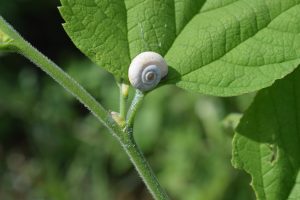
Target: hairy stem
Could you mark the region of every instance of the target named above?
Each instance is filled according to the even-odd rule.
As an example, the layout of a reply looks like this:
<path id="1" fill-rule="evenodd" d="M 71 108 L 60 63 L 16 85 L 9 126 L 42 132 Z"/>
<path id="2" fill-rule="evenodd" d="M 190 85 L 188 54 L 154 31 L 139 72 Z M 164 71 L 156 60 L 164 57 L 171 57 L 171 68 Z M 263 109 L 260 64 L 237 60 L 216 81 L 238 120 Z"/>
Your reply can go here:
<path id="1" fill-rule="evenodd" d="M 119 108 L 120 110 L 120 114 L 121 118 L 125 119 L 126 117 L 126 108 L 127 110 L 126 106 L 128 97 L 128 93 L 129 87 L 128 85 L 124 83 L 120 83 L 119 85 L 120 95 L 120 104 Z"/>
<path id="2" fill-rule="evenodd" d="M 114 121 L 110 113 L 103 108 L 85 89 L 67 74 L 53 62 L 45 56 L 24 39 L 0 16 L 0 31 L 5 33 L 10 38 L 9 45 L 9 49 L 13 50 L 21 54 L 30 60 L 44 71 L 68 91 L 91 111 L 99 120 L 103 124 L 107 127 L 110 131 L 119 141 L 123 147 L 149 190 L 156 200 L 165 200 L 167 197 L 147 162 L 139 149 L 135 143 L 131 132 L 125 131 Z M 133 115 L 136 111 L 137 107 L 133 113 Z M 120 109 L 124 111 L 124 108 Z"/>
<path id="3" fill-rule="evenodd" d="M 108 129 L 114 133 L 114 135 L 119 137 L 122 135 L 122 131 L 118 127 L 110 115 L 90 94 L 79 84 L 67 74 L 53 62 L 35 48 L 28 42 L 8 24 L 4 20 L 0 15 L 0 29 L 8 35 L 12 40 L 11 45 L 13 45 L 15 50 L 22 55 L 31 61 L 39 67 L 61 85 L 75 97 L 91 111 Z"/>
<path id="4" fill-rule="evenodd" d="M 139 90 L 136 90 L 136 92 L 134 98 L 130 107 L 127 114 L 126 121 L 126 128 L 132 128 L 133 126 L 134 121 L 136 114 L 138 110 L 141 105 L 144 98 L 144 93 Z"/>
<path id="5" fill-rule="evenodd" d="M 137 170 L 147 187 L 150 192 L 156 200 L 167 200 L 169 199 L 166 193 L 159 183 L 159 182 L 150 166 L 144 156 L 137 144 L 136 144 L 134 140 L 133 135 L 131 132 L 127 132 L 128 136 L 127 145 L 124 145 L 124 148 L 131 160 L 134 164 Z M 133 129 L 128 129 L 129 131 Z"/>

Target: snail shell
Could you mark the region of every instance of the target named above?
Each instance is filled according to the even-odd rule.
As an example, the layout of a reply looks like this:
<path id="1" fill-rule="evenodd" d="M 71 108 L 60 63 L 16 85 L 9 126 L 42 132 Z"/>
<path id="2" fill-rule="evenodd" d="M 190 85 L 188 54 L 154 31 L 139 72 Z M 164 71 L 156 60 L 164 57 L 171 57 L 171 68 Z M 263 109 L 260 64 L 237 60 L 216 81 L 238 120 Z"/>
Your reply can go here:
<path id="1" fill-rule="evenodd" d="M 160 54 L 153 52 L 143 52 L 136 56 L 132 61 L 129 67 L 129 71 L 128 74 L 130 82 L 132 86 L 141 91 L 148 91 L 156 87 L 161 80 L 163 78 L 167 75 L 168 71 L 168 66 L 164 59 Z"/>

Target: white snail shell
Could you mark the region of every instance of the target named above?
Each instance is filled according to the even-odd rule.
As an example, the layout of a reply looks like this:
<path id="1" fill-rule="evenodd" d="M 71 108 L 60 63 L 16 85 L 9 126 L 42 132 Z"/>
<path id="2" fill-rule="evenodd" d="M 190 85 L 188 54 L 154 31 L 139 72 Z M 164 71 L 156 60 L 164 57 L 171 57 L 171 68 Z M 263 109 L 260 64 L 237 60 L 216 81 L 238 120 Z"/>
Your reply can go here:
<path id="1" fill-rule="evenodd" d="M 153 52 L 143 52 L 136 56 L 132 61 L 129 67 L 129 73 L 128 71 L 129 80 L 133 87 L 142 91 L 148 91 L 156 87 L 161 80 L 163 78 L 167 75 L 168 71 L 168 66 L 164 59 L 160 54 Z"/>

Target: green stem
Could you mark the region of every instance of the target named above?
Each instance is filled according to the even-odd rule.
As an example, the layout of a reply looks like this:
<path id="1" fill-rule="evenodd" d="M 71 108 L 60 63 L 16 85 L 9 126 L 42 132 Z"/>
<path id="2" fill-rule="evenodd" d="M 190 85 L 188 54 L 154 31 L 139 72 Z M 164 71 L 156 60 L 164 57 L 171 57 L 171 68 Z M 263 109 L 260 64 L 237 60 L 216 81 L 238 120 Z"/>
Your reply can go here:
<path id="1" fill-rule="evenodd" d="M 80 85 L 60 68 L 53 62 L 41 53 L 28 42 L 18 33 L 9 25 L 4 20 L 0 15 L 0 26 L 1 30 L 5 32 L 6 34 L 12 38 L 11 46 L 12 45 L 16 47 L 16 51 L 31 61 L 39 67 L 54 79 L 90 110 L 115 136 L 119 137 L 123 135 L 123 133 L 118 127 L 114 121 L 111 116 L 91 95 Z"/>
<path id="2" fill-rule="evenodd" d="M 144 182 L 145 182 L 148 189 L 156 200 L 165 200 L 169 199 L 168 196 L 164 190 L 160 185 L 158 180 L 155 175 L 144 156 L 140 149 L 136 143 L 133 136 L 133 124 L 136 114 L 138 110 L 141 105 L 144 98 L 144 94 L 141 90 L 136 90 L 135 95 L 127 114 L 125 131 L 126 133 L 126 139 L 123 146 L 125 150 L 134 164 L 138 172 L 142 178 Z"/>
<path id="3" fill-rule="evenodd" d="M 124 83 L 120 83 L 119 85 L 120 95 L 120 104 L 119 108 L 120 110 L 120 114 L 121 118 L 125 119 L 126 115 L 126 105 L 128 97 L 128 91 L 129 87 L 128 85 Z"/>
<path id="4" fill-rule="evenodd" d="M 135 143 L 132 137 L 132 133 L 124 132 L 121 128 L 113 119 L 109 112 L 106 111 L 86 90 L 67 74 L 54 63 L 41 53 L 29 43 L 18 33 L 0 16 L 0 31 L 4 32 L 8 36 L 12 39 L 9 41 L 10 48 L 26 57 L 48 74 L 68 91 L 91 111 L 99 120 L 103 124 L 107 127 L 110 131 L 119 141 L 124 148 L 131 160 L 153 196 L 157 200 L 164 200 L 168 198 L 163 191 L 150 167 L 145 159 L 143 155 Z"/>
<path id="5" fill-rule="evenodd" d="M 127 114 L 126 121 L 126 128 L 132 128 L 133 126 L 134 121 L 137 111 L 141 105 L 144 98 L 144 93 L 142 91 L 138 90 L 136 90 L 134 98 L 130 107 Z"/>
<path id="6" fill-rule="evenodd" d="M 156 200 L 167 200 L 169 199 L 166 193 L 159 183 L 159 182 L 150 166 L 144 156 L 137 144 L 136 144 L 134 140 L 132 132 L 128 132 L 128 139 L 126 143 L 127 144 L 123 146 L 125 150 L 129 156 L 133 164 L 135 165 L 136 169 L 140 175 L 147 187 L 150 192 Z M 127 130 L 131 130 L 133 129 L 129 129 Z"/>

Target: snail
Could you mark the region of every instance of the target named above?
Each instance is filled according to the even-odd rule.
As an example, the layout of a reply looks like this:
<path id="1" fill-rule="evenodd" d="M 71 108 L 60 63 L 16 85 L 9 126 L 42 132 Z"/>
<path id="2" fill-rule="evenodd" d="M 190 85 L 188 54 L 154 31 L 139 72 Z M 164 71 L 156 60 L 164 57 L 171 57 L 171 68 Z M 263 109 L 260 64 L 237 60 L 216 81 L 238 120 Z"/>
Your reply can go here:
<path id="1" fill-rule="evenodd" d="M 145 52 L 141 53 L 134 58 L 130 64 L 128 73 L 129 79 L 130 82 L 133 87 L 140 90 L 140 91 L 145 92 L 150 90 L 156 87 L 161 80 L 163 78 L 167 75 L 168 71 L 168 66 L 166 62 L 163 57 L 159 54 L 154 52 Z"/>

